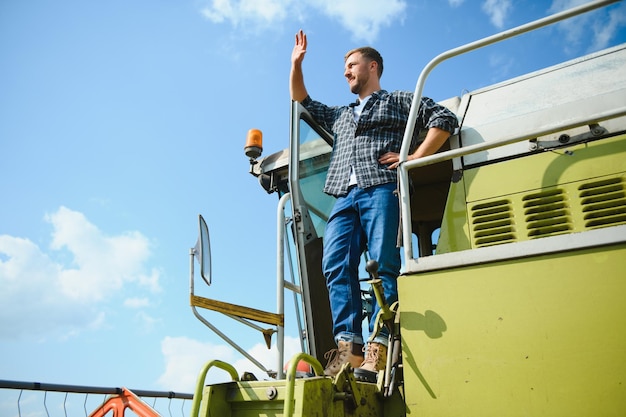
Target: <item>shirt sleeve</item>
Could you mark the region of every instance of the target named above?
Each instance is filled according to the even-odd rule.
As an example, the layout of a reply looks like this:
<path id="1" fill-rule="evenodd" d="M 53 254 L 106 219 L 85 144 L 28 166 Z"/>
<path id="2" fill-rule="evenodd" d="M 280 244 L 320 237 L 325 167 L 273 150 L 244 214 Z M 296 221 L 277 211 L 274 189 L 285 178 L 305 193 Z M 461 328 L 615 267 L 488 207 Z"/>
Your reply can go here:
<path id="1" fill-rule="evenodd" d="M 319 124 L 326 130 L 329 132 L 333 132 L 334 124 L 340 113 L 341 107 L 337 106 L 328 106 L 318 101 L 314 100 L 309 96 L 308 96 L 300 102 L 314 119 Z"/>
<path id="2" fill-rule="evenodd" d="M 455 114 L 447 108 L 426 97 L 422 97 L 420 109 L 419 113 L 420 123 L 425 129 L 429 129 L 435 127 L 446 131 L 452 134 L 458 126 L 458 120 Z"/>

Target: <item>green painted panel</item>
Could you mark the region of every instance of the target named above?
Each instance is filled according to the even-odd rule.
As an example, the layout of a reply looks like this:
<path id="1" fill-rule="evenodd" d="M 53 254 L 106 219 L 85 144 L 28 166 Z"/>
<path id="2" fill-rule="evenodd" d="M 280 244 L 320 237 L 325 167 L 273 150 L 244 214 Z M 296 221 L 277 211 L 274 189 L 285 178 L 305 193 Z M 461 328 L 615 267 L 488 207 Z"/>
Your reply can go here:
<path id="1" fill-rule="evenodd" d="M 463 176 L 468 202 L 474 202 L 495 197 L 528 192 L 584 179 L 591 179 L 626 171 L 626 134 L 614 137 L 587 143 L 578 144 L 567 148 L 570 153 L 565 153 L 565 149 L 561 149 L 535 154 L 529 156 L 483 166 L 479 168 L 466 170 Z"/>
<path id="2" fill-rule="evenodd" d="M 465 190 L 463 186 L 463 182 L 451 183 L 444 215 L 444 220 L 441 227 L 439 239 L 437 243 L 436 253 L 440 254 L 469 249 L 471 249 L 469 235 L 467 213 L 467 208 L 465 194 Z"/>
<path id="3" fill-rule="evenodd" d="M 451 186 L 437 249 L 438 254 L 468 249 L 534 239 L 562 234 L 573 233 L 626 223 L 626 134 L 614 137 L 571 146 L 566 154 L 564 149 L 541 153 L 466 170 L 461 181 Z"/>
<path id="4" fill-rule="evenodd" d="M 626 244 L 614 247 L 557 254 L 512 262 L 501 262 L 409 276 L 399 277 L 401 326 L 407 414 L 425 416 L 626 416 Z"/>
<path id="5" fill-rule="evenodd" d="M 329 417 L 374 417 L 391 416 L 400 417 L 404 416 L 404 404 L 398 393 L 390 398 L 384 400 L 376 384 L 355 382 L 355 393 L 346 381 L 337 381 L 329 377 L 297 378 L 294 383 L 294 417 L 324 416 Z M 204 417 L 284 417 L 287 380 L 267 381 L 241 381 L 210 385 L 204 388 L 199 416 Z"/>

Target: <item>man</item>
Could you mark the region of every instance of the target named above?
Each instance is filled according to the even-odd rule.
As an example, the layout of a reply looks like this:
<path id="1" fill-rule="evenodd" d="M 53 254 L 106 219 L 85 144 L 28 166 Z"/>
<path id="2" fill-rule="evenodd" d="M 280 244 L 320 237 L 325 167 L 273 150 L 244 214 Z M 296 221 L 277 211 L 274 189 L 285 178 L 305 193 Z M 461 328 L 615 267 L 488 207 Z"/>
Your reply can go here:
<path id="1" fill-rule="evenodd" d="M 292 100 L 301 102 L 318 123 L 335 136 L 324 192 L 337 197 L 326 226 L 322 267 L 328 285 L 333 325 L 333 332 L 338 348 L 326 354 L 329 360 L 325 370 L 326 375 L 335 376 L 347 361 L 355 368 L 355 376 L 361 379 L 374 380 L 378 371 L 385 368 L 388 336 L 382 331 L 364 347 L 362 333 L 362 308 L 358 272 L 360 255 L 366 248 L 370 256 L 379 263 L 379 276 L 383 283 L 384 295 L 390 304 L 397 301 L 397 278 L 400 268 L 400 253 L 397 243 L 399 220 L 399 205 L 396 190 L 400 148 L 413 96 L 410 92 L 398 91 L 391 93 L 381 89 L 380 80 L 383 70 L 382 56 L 374 49 L 369 47 L 354 49 L 346 54 L 344 75 L 352 92 L 358 96 L 356 103 L 346 106 L 327 106 L 310 98 L 304 83 L 302 64 L 307 48 L 307 35 L 301 30 L 296 35 L 290 74 L 290 92 Z M 414 138 L 414 146 L 420 130 L 427 129 L 426 137 L 417 149 L 412 148 L 409 160 L 433 154 L 439 149 L 458 125 L 456 117 L 446 108 L 427 98 L 422 98 Z M 375 327 L 373 319 L 369 325 L 370 335 Z M 377 315 L 380 308 L 376 304 L 373 317 Z"/>

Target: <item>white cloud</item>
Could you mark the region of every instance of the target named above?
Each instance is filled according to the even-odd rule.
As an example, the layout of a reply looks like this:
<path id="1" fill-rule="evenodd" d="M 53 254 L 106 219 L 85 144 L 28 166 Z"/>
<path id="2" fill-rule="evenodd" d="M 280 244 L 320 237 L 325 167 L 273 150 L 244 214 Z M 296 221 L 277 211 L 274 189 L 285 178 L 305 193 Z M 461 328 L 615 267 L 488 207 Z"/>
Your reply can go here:
<path id="1" fill-rule="evenodd" d="M 198 375 L 203 365 L 210 360 L 217 359 L 228 363 L 232 361 L 235 352 L 227 346 L 201 342 L 187 337 L 167 337 L 161 341 L 161 349 L 165 362 L 165 372 L 158 378 L 158 383 L 165 389 L 183 392 L 193 392 Z M 215 370 L 208 375 L 212 382 L 229 381 L 228 375 Z"/>
<path id="2" fill-rule="evenodd" d="M 584 27 L 589 23 L 589 15 L 584 15 L 569 19 L 559 23 L 558 26 L 559 30 L 565 35 L 566 51 L 572 52 L 577 48 L 581 41 L 582 35 L 584 32 Z M 554 0 L 548 12 L 551 14 L 563 11 L 579 5 L 585 2 L 584 0 Z"/>
<path id="3" fill-rule="evenodd" d="M 106 315 L 101 310 L 102 302 L 118 294 L 125 286 L 134 285 L 148 291 L 159 291 L 159 274 L 157 270 L 147 271 L 146 262 L 150 256 L 149 241 L 137 231 L 117 236 L 106 236 L 80 213 L 61 206 L 57 211 L 45 217 L 53 229 L 49 254 L 45 252 L 30 240 L 6 235 L 0 235 L 0 317 L 0 338 L 12 338 L 25 334 L 46 336 L 51 333 L 70 335 L 86 328 L 97 328 L 105 323 Z M 53 260 L 53 256 L 63 261 Z"/>
<path id="4" fill-rule="evenodd" d="M 553 0 L 552 4 L 549 10 L 551 13 L 555 13 L 581 5 L 587 2 L 587 0 Z"/>
<path id="5" fill-rule="evenodd" d="M 222 23 L 227 20 L 236 27 L 240 26 L 241 24 L 265 27 L 273 23 L 282 21 L 286 18 L 290 5 L 294 2 L 291 0 L 212 0 L 211 4 L 201 10 L 202 15 L 214 23 Z"/>
<path id="6" fill-rule="evenodd" d="M 626 23 L 626 6 L 624 3 L 620 3 L 620 7 L 614 9 L 608 13 L 608 19 L 596 19 L 593 24 L 594 36 L 593 41 L 590 47 L 590 50 L 594 51 L 606 48 L 609 43 L 619 28 L 623 27 Z"/>
<path id="7" fill-rule="evenodd" d="M 158 272 L 153 270 L 146 274 L 143 265 L 150 255 L 149 244 L 148 240 L 138 232 L 128 232 L 123 235 L 110 237 L 105 235 L 94 225 L 89 222 L 82 213 L 61 207 L 57 212 L 46 216 L 46 220 L 52 224 L 54 229 L 51 249 L 56 250 L 66 249 L 71 252 L 76 269 L 61 269 L 59 279 L 63 291 L 68 297 L 86 301 L 98 301 L 104 298 L 112 292 L 119 290 L 125 283 L 135 281 L 154 290 L 158 290 Z"/>
<path id="8" fill-rule="evenodd" d="M 482 10 L 489 16 L 491 23 L 499 29 L 503 28 L 507 17 L 511 10 L 512 4 L 511 0 L 486 0 L 482 5 Z"/>
<path id="9" fill-rule="evenodd" d="M 164 389 L 182 392 L 193 392 L 200 371 L 207 362 L 215 359 L 223 361 L 232 365 L 241 377 L 244 371 L 251 372 L 256 375 L 258 379 L 268 379 L 267 375 L 257 367 L 242 356 L 231 347 L 226 345 L 217 345 L 206 342 L 202 342 L 186 337 L 167 337 L 161 341 L 161 348 L 165 362 L 165 370 L 158 380 L 159 385 Z M 275 344 L 270 351 L 265 344 L 259 343 L 246 351 L 250 354 L 268 369 L 275 370 L 277 354 Z M 229 373 L 218 368 L 209 370 L 205 380 L 208 383 L 217 383 L 231 380 Z M 300 351 L 300 344 L 299 339 L 285 336 L 285 361 Z"/>
<path id="10" fill-rule="evenodd" d="M 376 39 L 381 28 L 385 26 L 389 26 L 397 20 L 402 20 L 406 7 L 406 2 L 402 0 L 390 0 L 383 2 L 376 0 L 345 0 L 341 1 L 333 0 L 318 0 L 310 3 L 313 7 L 320 8 L 322 12 L 332 19 L 337 19 L 347 30 L 351 31 L 355 40 L 362 40 L 371 43 Z"/>
<path id="11" fill-rule="evenodd" d="M 464 1 L 465 0 L 448 0 L 448 3 L 453 7 L 457 7 L 461 5 Z"/>
<path id="12" fill-rule="evenodd" d="M 589 45 L 587 49 L 588 52 L 596 51 L 605 48 L 614 36 L 618 29 L 626 23 L 626 5 L 622 2 L 615 7 L 607 7 L 572 18 L 559 23 L 558 30 L 564 34 L 566 46 L 564 50 L 568 53 L 574 53 L 583 43 Z M 586 0 L 554 0 L 548 12 L 552 14 L 576 7 L 586 2 Z M 593 36 L 589 40 L 589 32 Z"/>
<path id="13" fill-rule="evenodd" d="M 303 2 L 288 0 L 212 0 L 210 4 L 201 10 L 202 15 L 214 23 L 221 23 L 228 22 L 237 28 L 244 28 L 248 30 L 271 27 L 288 19 L 302 20 L 307 15 L 307 10 L 321 13 L 332 19 L 337 20 L 344 28 L 352 33 L 354 39 L 359 41 L 372 42 L 376 39 L 381 28 L 392 24 L 397 21 L 401 21 L 406 8 L 406 0 L 390 0 L 383 2 L 376 0 L 310 0 Z"/>

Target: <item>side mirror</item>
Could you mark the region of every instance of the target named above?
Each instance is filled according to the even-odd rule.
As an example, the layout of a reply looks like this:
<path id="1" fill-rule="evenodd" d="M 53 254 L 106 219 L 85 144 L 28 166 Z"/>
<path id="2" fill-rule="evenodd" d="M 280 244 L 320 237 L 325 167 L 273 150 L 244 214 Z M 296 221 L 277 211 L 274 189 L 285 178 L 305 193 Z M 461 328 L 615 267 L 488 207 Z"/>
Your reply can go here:
<path id="1" fill-rule="evenodd" d="M 201 275 L 206 284 L 210 286 L 211 284 L 211 260 L 210 243 L 208 226 L 202 216 L 203 215 L 199 215 L 199 234 L 198 239 L 194 248 L 194 255 L 200 266 L 201 271 Z"/>

